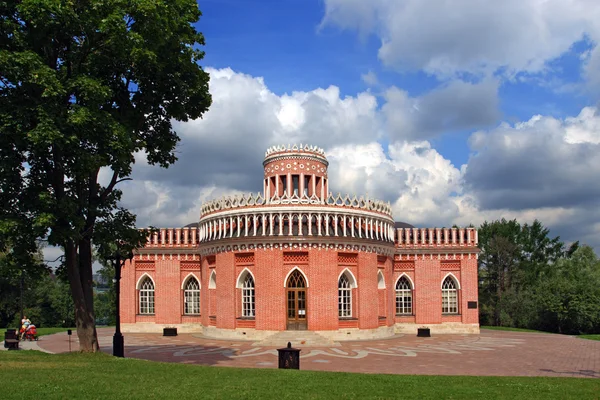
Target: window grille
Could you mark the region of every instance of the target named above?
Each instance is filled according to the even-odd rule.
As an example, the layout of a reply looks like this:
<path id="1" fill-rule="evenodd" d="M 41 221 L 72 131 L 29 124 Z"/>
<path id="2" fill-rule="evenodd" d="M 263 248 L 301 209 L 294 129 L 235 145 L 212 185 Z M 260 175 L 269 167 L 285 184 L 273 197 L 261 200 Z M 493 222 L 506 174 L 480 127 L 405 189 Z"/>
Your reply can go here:
<path id="1" fill-rule="evenodd" d="M 412 288 L 409 281 L 406 277 L 402 277 L 397 281 L 396 286 L 396 314 L 412 314 L 413 303 Z"/>
<path id="2" fill-rule="evenodd" d="M 339 301 L 339 317 L 352 317 L 352 305 L 351 286 L 349 280 L 344 273 L 340 278 L 338 283 Z"/>
<path id="3" fill-rule="evenodd" d="M 447 277 L 444 281 L 442 287 L 442 313 L 447 314 L 458 314 L 458 294 L 456 282 L 450 277 Z"/>
<path id="4" fill-rule="evenodd" d="M 246 277 L 243 284 L 242 295 L 242 317 L 255 317 L 255 292 L 254 281 L 251 274 L 247 273 Z"/>
<path id="5" fill-rule="evenodd" d="M 184 295 L 184 314 L 200 314 L 200 287 L 198 281 L 194 278 L 190 278 L 187 283 L 185 288 Z"/>
<path id="6" fill-rule="evenodd" d="M 154 285 L 152 281 L 149 277 L 146 277 L 142 284 L 140 288 L 140 305 L 139 309 L 140 314 L 155 314 L 154 307 Z"/>

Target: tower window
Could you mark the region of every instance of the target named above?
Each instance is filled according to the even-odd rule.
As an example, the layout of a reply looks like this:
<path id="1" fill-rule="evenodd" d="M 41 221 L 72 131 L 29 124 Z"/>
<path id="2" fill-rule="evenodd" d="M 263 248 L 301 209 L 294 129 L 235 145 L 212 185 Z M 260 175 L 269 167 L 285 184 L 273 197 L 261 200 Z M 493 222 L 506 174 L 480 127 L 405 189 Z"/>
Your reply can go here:
<path id="1" fill-rule="evenodd" d="M 296 195 L 300 194 L 299 193 L 299 175 L 292 175 L 293 194 Z"/>
<path id="2" fill-rule="evenodd" d="M 282 175 L 281 177 L 282 189 L 283 187 L 282 193 L 285 194 L 287 193 L 287 177 L 286 175 Z"/>

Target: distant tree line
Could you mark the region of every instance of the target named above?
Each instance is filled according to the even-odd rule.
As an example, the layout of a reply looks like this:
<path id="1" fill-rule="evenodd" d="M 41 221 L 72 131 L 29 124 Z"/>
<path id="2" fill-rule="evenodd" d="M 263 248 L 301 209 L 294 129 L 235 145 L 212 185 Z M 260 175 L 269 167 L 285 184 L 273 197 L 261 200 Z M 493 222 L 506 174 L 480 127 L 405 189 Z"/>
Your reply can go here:
<path id="1" fill-rule="evenodd" d="M 548 229 L 536 220 L 531 225 L 503 219 L 484 223 L 479 229 L 479 295 L 480 325 L 526 328 L 567 334 L 600 333 L 600 260 L 590 246 L 580 246 L 578 241 L 567 247 L 558 237 L 550 238 Z M 0 326 L 16 326 L 20 317 L 21 281 L 23 285 L 23 306 L 25 314 L 36 324 L 43 326 L 74 326 L 74 306 L 67 281 L 60 268 L 56 275 L 43 265 L 40 252 L 37 257 L 39 263 L 34 267 L 38 269 L 34 274 L 22 268 L 12 253 L 0 253 Z M 94 293 L 94 305 L 97 323 L 111 326 L 115 321 L 115 293 L 113 280 L 114 270 L 110 264 L 101 260 L 102 266 L 98 273 L 108 290 Z"/>
<path id="2" fill-rule="evenodd" d="M 37 327 L 69 327 L 74 326 L 74 306 L 66 280 L 58 276 L 49 268 L 41 262 L 41 252 L 34 258 L 40 261 L 34 273 L 31 269 L 24 268 L 7 253 L 0 254 L 0 327 L 11 327 L 16 328 L 20 324 L 21 310 Z"/>
<path id="3" fill-rule="evenodd" d="M 9 251 L 0 253 L 0 328 L 10 327 L 15 328 L 20 324 L 21 310 L 37 327 L 75 327 L 74 303 L 72 299 L 64 268 L 53 270 L 43 263 L 41 249 L 35 254 L 36 266 L 24 268 L 17 258 Z M 99 272 L 99 276 L 108 290 L 104 292 L 94 292 L 94 298 L 97 321 L 102 324 L 114 324 L 115 317 L 114 286 L 112 282 L 112 271 L 103 267 Z"/>
<path id="4" fill-rule="evenodd" d="M 600 332 L 600 261 L 590 246 L 581 246 L 576 242 L 567 247 L 558 237 L 550 238 L 549 231 L 537 220 L 530 224 L 519 224 L 516 220 L 508 221 L 503 219 L 483 224 L 478 230 L 480 251 L 479 259 L 479 281 L 480 325 L 486 325 L 525 328 L 568 334 L 593 333 Z"/>

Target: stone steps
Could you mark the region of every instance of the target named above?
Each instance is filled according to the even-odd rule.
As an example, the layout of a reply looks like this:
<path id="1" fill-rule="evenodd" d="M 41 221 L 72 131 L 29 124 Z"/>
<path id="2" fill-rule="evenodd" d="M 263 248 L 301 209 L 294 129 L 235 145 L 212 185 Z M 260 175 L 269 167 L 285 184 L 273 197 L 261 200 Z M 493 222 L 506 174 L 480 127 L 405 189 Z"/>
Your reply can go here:
<path id="1" fill-rule="evenodd" d="M 292 343 L 292 347 L 298 348 L 307 347 L 325 347 L 340 346 L 340 344 L 318 333 L 309 331 L 283 331 L 274 334 L 260 341 L 255 342 L 252 346 L 271 346 L 286 347 L 288 342 Z"/>

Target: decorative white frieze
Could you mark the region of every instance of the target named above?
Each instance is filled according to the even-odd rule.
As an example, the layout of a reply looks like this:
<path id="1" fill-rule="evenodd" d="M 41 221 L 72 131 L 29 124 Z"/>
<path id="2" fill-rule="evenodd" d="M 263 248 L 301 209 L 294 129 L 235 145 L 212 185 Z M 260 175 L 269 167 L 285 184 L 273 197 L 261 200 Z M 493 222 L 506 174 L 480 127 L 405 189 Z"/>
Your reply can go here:
<path id="1" fill-rule="evenodd" d="M 205 245 L 200 247 L 199 252 L 202 256 L 234 251 L 253 251 L 300 250 L 308 250 L 312 249 L 317 250 L 344 251 L 358 251 L 370 253 L 375 253 L 387 256 L 392 257 L 394 253 L 394 248 L 389 246 L 344 243 L 302 242 L 304 243 L 288 242 L 283 241 L 279 242 L 268 241 L 270 242 L 251 242 L 234 244 L 228 245 L 224 244 L 211 246 L 212 245 Z"/>
<path id="2" fill-rule="evenodd" d="M 299 195 L 294 193 L 290 195 L 286 191 L 282 196 L 274 195 L 266 200 L 259 191 L 257 194 L 252 193 L 222 197 L 223 198 L 208 201 L 202 204 L 201 209 L 201 217 L 213 213 L 232 209 L 268 205 L 315 205 L 351 208 L 381 213 L 392 217 L 391 203 L 360 197 L 347 195 L 343 196 L 339 192 L 336 197 L 331 192 L 326 198 L 321 199 L 314 194 L 311 196 L 305 193 Z"/>

